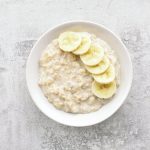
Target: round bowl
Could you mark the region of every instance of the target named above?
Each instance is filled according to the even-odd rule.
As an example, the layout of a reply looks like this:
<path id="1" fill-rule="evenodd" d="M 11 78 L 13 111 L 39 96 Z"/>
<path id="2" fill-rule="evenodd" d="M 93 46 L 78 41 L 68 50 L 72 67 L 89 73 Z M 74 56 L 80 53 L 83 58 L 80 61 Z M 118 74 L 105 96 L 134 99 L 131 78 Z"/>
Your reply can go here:
<path id="1" fill-rule="evenodd" d="M 119 38 L 111 31 L 102 25 L 86 21 L 72 21 L 74 22 L 69 22 L 61 24 L 50 29 L 40 37 L 38 41 L 37 41 L 32 49 L 27 61 L 26 70 L 26 79 L 28 88 L 32 98 L 35 103 L 40 110 L 46 115 L 50 118 L 62 124 L 66 125 L 79 127 L 93 125 L 101 122 L 108 118 L 118 110 L 125 100 L 130 90 L 130 89 L 132 82 L 132 76 L 133 72 L 132 67 L 132 63 L 128 52 L 125 46 Z M 109 103 L 105 105 L 97 111 L 86 114 L 73 114 L 64 112 L 57 109 L 49 102 L 43 94 L 39 86 L 38 87 L 39 69 L 39 59 L 43 51 L 46 47 L 51 41 L 59 36 L 59 34 L 63 32 L 68 30 L 75 31 L 83 31 L 87 32 L 92 33 L 99 37 L 103 40 L 107 42 L 116 53 L 117 56 L 120 64 L 121 72 L 121 80 L 120 85 L 115 95 Z"/>

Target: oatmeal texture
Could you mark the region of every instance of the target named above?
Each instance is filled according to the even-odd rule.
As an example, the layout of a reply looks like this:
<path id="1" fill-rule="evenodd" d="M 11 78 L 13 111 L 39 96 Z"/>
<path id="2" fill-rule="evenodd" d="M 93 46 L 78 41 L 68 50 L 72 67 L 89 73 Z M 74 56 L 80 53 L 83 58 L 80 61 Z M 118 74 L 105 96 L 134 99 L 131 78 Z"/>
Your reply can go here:
<path id="1" fill-rule="evenodd" d="M 80 60 L 79 57 L 74 55 L 74 54 L 61 51 L 58 45 L 58 43 L 57 38 L 50 43 L 44 51 L 40 59 L 40 71 L 39 84 L 44 94 L 48 100 L 50 102 L 58 109 L 62 110 L 66 112 L 77 113 L 87 113 L 92 112 L 97 110 L 110 100 L 104 100 L 94 96 L 91 90 L 91 85 L 93 81 L 93 79 L 91 75 L 86 70 L 83 64 Z M 107 48 L 106 52 L 110 58 L 112 62 L 112 63 L 117 64 L 116 62 L 117 62 L 116 58 L 113 52 L 107 44 L 103 41 L 99 39 L 99 40 L 94 41 L 101 43 L 106 50 Z M 116 74 L 117 84 L 119 84 L 119 79 L 117 79 L 118 74 Z M 117 65 L 115 65 L 117 70 L 118 69 Z"/>

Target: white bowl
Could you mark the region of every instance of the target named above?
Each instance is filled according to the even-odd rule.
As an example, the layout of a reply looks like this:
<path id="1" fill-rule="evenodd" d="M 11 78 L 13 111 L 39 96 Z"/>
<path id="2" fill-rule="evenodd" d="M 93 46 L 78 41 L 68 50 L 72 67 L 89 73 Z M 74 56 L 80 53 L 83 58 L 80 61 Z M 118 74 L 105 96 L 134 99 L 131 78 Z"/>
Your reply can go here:
<path id="1" fill-rule="evenodd" d="M 32 49 L 27 62 L 26 71 L 26 75 L 27 85 L 32 98 L 35 103 L 40 110 L 46 115 L 50 118 L 62 124 L 79 127 L 83 126 L 87 126 L 102 122 L 116 112 L 123 103 L 125 100 L 129 92 L 131 86 L 132 80 L 132 73 L 133 75 L 131 59 L 128 52 L 125 46 L 117 36 L 104 26 L 90 22 L 84 21 L 75 21 L 73 22 L 68 22 L 57 26 L 49 30 L 41 36 Z M 121 82 L 116 94 L 109 103 L 104 106 L 98 110 L 98 111 L 86 114 L 76 114 L 66 113 L 62 111 L 58 110 L 50 103 L 48 101 L 44 96 L 39 86 L 38 87 L 39 67 L 38 63 L 41 55 L 41 54 L 46 47 L 53 39 L 57 38 L 59 34 L 63 32 L 68 30 L 75 31 L 84 31 L 92 33 L 96 35 L 107 42 L 112 48 L 116 53 L 120 63 L 121 67 Z"/>

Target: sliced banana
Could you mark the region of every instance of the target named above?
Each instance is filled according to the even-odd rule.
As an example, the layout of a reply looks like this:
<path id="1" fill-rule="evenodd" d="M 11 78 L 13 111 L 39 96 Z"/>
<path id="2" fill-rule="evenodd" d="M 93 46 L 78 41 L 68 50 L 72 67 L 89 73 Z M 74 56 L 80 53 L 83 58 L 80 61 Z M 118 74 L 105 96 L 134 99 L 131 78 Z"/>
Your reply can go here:
<path id="1" fill-rule="evenodd" d="M 60 49 L 64 50 L 62 51 L 71 52 L 73 51 L 78 48 L 81 43 L 81 38 L 80 34 L 73 32 L 65 32 L 61 34 L 60 35 L 58 39 L 58 41 Z"/>
<path id="2" fill-rule="evenodd" d="M 89 35 L 83 34 L 81 34 L 81 38 L 82 38 L 80 46 L 74 51 L 72 52 L 77 55 L 81 55 L 85 53 L 89 50 L 91 44 L 91 40 Z"/>
<path id="3" fill-rule="evenodd" d="M 102 98 L 106 99 L 111 97 L 115 94 L 116 90 L 116 82 L 114 81 L 108 84 L 101 84 L 95 81 L 93 81 L 92 86 L 92 90 L 93 94 L 100 98 Z"/>
<path id="4" fill-rule="evenodd" d="M 100 74 L 106 71 L 108 68 L 110 64 L 109 58 L 107 56 L 103 56 L 105 57 L 101 60 L 103 61 L 98 62 L 100 63 L 94 66 L 87 66 L 85 65 L 86 68 L 90 73 L 95 74 Z"/>
<path id="5" fill-rule="evenodd" d="M 88 52 L 80 56 L 80 57 L 84 64 L 89 65 L 87 66 L 92 66 L 96 65 L 103 59 L 104 55 L 104 51 L 98 44 L 92 43 L 89 50 L 88 51 Z"/>
<path id="6" fill-rule="evenodd" d="M 99 83 L 104 84 L 106 84 L 112 82 L 115 78 L 115 69 L 113 65 L 110 65 L 109 67 L 104 73 L 96 75 L 93 74 L 94 79 Z"/>

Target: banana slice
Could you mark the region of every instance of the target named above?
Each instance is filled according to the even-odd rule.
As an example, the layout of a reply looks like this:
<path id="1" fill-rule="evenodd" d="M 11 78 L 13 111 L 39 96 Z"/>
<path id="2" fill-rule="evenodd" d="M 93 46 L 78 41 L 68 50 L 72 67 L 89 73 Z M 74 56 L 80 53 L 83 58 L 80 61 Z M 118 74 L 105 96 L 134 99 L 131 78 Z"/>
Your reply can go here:
<path id="1" fill-rule="evenodd" d="M 58 39 L 58 41 L 60 49 L 64 50 L 62 51 L 71 52 L 73 51 L 78 48 L 81 43 L 81 37 L 78 33 L 72 32 L 65 32 L 61 34 L 60 35 Z"/>
<path id="2" fill-rule="evenodd" d="M 95 66 L 85 66 L 88 71 L 93 74 L 100 74 L 106 71 L 108 68 L 110 64 L 109 58 L 107 56 L 103 56 L 105 57 L 101 60 L 103 61 L 99 61 L 101 62 Z"/>
<path id="3" fill-rule="evenodd" d="M 115 69 L 113 65 L 110 65 L 109 67 L 104 73 L 96 75 L 93 75 L 94 78 L 98 83 L 105 84 L 112 82 L 115 78 Z"/>
<path id="4" fill-rule="evenodd" d="M 81 33 L 81 38 L 82 38 L 80 46 L 74 51 L 72 52 L 77 55 L 81 55 L 85 53 L 89 50 L 91 44 L 91 40 L 89 36 L 90 35 L 82 34 Z"/>
<path id="5" fill-rule="evenodd" d="M 98 44 L 92 43 L 94 44 L 91 44 L 90 48 L 87 53 L 84 54 L 80 56 L 81 59 L 83 63 L 89 66 L 93 66 L 96 65 L 103 59 L 104 55 L 104 51 Z"/>
<path id="6" fill-rule="evenodd" d="M 116 90 L 116 82 L 114 81 L 108 84 L 102 84 L 98 83 L 95 81 L 93 81 L 92 86 L 92 90 L 93 94 L 100 98 L 102 98 L 106 99 L 111 97 L 115 94 Z"/>

